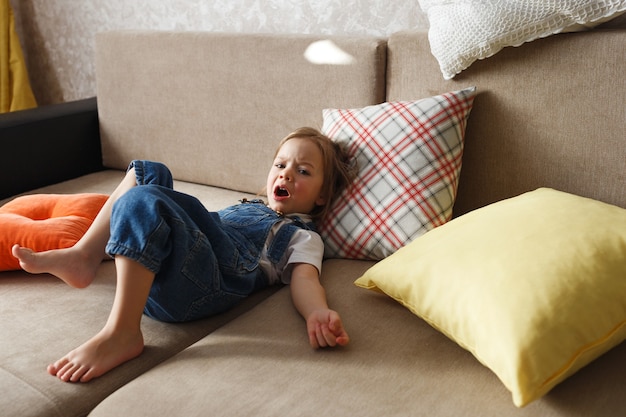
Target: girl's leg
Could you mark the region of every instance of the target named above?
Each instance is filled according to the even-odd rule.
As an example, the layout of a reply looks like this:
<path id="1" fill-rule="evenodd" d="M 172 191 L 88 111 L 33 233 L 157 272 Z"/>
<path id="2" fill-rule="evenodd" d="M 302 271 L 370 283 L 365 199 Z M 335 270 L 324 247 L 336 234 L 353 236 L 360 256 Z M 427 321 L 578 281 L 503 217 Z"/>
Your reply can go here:
<path id="1" fill-rule="evenodd" d="M 104 328 L 88 341 L 48 366 L 48 372 L 64 381 L 86 382 L 141 354 L 144 346 L 140 325 L 142 315 L 157 273 L 164 274 L 161 266 L 164 260 L 169 257 L 184 260 L 192 249 L 189 245 L 197 241 L 197 232 L 191 230 L 193 223 L 181 219 L 178 215 L 185 216 L 185 211 L 169 198 L 168 194 L 180 195 L 169 188 L 149 185 L 129 190 L 112 207 L 110 219 L 110 238 L 106 250 L 114 256 L 118 283 L 112 309 Z M 156 279 L 178 282 L 184 279 L 179 270 Z M 164 296 L 175 298 L 180 295 L 175 291 Z M 184 200 L 193 200 L 188 195 Z M 172 254 L 173 247 L 178 249 Z"/>
<path id="2" fill-rule="evenodd" d="M 20 266 L 26 271 L 32 273 L 50 273 L 61 279 L 72 287 L 83 288 L 87 286 L 93 281 L 97 268 L 105 256 L 104 248 L 109 238 L 109 229 L 112 206 L 119 198 L 136 185 L 136 178 L 135 169 L 131 168 L 106 202 L 83 237 L 71 248 L 41 252 L 37 253 L 30 249 L 21 247 L 17 245 L 13 246 L 12 253 L 20 262 Z"/>
<path id="3" fill-rule="evenodd" d="M 123 363 L 139 355 L 142 351 L 144 346 L 143 338 L 140 328 L 142 313 L 155 275 L 140 264 L 128 258 L 121 256 L 116 256 L 115 260 L 118 282 L 113 306 L 108 319 L 103 329 L 88 341 L 47 367 L 48 372 L 66 382 L 86 382 L 105 373 Z"/>
<path id="4" fill-rule="evenodd" d="M 122 255 L 135 260 L 156 274 L 144 311 L 147 315 L 160 321 L 171 322 L 182 322 L 202 318 L 226 310 L 257 288 L 257 270 L 246 273 L 241 270 L 240 263 L 252 263 L 254 258 L 247 252 L 240 254 L 238 243 L 227 233 L 218 213 L 208 211 L 197 198 L 163 187 L 148 185 L 131 190 L 115 204 L 111 224 L 111 237 L 106 247 L 107 253 L 117 256 Z M 118 212 L 133 214 L 118 216 Z"/>

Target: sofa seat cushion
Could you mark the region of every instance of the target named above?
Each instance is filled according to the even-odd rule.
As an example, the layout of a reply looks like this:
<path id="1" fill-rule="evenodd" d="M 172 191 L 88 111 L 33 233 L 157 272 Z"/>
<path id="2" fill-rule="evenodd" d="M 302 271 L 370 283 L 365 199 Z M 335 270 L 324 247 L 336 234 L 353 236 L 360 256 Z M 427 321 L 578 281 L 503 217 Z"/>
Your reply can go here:
<path id="1" fill-rule="evenodd" d="M 473 356 L 387 296 L 355 287 L 353 281 L 372 266 L 372 262 L 334 259 L 324 262 L 322 278 L 331 307 L 339 311 L 351 339 L 350 344 L 338 349 L 312 350 L 307 341 L 305 324 L 292 305 L 289 288 L 283 288 L 254 308 L 118 390 L 94 409 L 90 417 L 118 415 L 157 416 L 184 415 L 275 416 L 279 415 L 400 416 L 416 415 L 441 416 L 477 415 L 524 417 L 582 415 L 617 415 L 623 411 L 623 372 L 620 365 L 626 358 L 626 345 L 620 345 L 557 387 L 545 397 L 520 410 L 511 403 L 510 394 L 493 373 L 479 363 Z"/>
<path id="2" fill-rule="evenodd" d="M 254 295 L 226 313 L 203 320 L 179 325 L 164 324 L 145 317 L 141 325 L 147 347 L 141 356 L 86 384 L 72 384 L 62 382 L 46 373 L 46 366 L 64 355 L 101 329 L 107 319 L 113 300 L 116 285 L 114 262 L 105 260 L 99 268 L 95 281 L 85 289 L 74 289 L 48 274 L 32 275 L 20 270 L 0 272 L 0 366 L 0 408 L 5 415 L 36 416 L 83 416 L 111 393 L 164 360 L 174 355 L 248 309 L 278 289 L 271 288 Z M 111 193 L 124 175 L 124 171 L 106 170 L 44 188 L 33 190 L 34 194 Z M 232 191 L 176 181 L 175 188 L 196 195 L 209 207 L 216 209 L 250 195 Z"/>

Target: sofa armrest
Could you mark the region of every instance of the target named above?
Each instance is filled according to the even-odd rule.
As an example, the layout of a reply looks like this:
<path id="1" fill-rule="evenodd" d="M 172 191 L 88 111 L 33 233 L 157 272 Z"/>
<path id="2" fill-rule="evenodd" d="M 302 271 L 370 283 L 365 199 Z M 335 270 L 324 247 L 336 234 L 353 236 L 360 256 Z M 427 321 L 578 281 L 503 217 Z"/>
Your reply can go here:
<path id="1" fill-rule="evenodd" d="M 87 99 L 14 112 L 0 115 L 0 199 L 30 190 L 74 178 L 103 169 L 100 142 L 97 102 L 95 97 Z"/>

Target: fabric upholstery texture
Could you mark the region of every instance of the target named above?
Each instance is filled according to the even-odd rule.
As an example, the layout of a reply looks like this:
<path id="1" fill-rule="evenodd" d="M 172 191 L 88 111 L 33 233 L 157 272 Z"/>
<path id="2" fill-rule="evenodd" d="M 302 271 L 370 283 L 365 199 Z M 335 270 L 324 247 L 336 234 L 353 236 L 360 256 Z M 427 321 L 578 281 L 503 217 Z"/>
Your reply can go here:
<path id="1" fill-rule="evenodd" d="M 308 46 L 325 37 L 230 34 L 191 32 L 161 33 L 139 32 L 135 33 L 115 32 L 100 34 L 97 38 L 98 91 L 107 92 L 98 96 L 104 166 L 123 170 L 130 160 L 138 158 L 162 161 L 168 165 L 177 179 L 255 193 L 263 192 L 266 176 L 279 141 L 293 130 L 303 126 L 321 127 L 322 120 L 321 109 L 329 107 L 357 107 L 382 102 L 384 97 L 386 42 L 372 37 L 332 38 L 337 47 L 354 58 L 353 65 L 319 65 L 309 62 L 304 56 Z M 180 76 L 182 71 L 199 75 L 194 77 Z M 255 152 L 241 152 L 242 149 L 255 149 Z M 146 68 L 150 69 L 150 76 L 146 76 Z"/>
<path id="2" fill-rule="evenodd" d="M 271 417 L 278 415 L 327 415 L 372 417 L 441 416 L 535 417 L 540 416 L 597 415 L 598 411 L 617 414 L 625 401 L 615 401 L 621 396 L 622 372 L 616 365 L 626 352 L 626 344 L 620 345 L 557 387 L 545 398 L 519 409 L 512 404 L 510 394 L 496 376 L 469 353 L 387 296 L 356 287 L 352 282 L 374 264 L 366 261 L 332 259 L 325 262 L 323 280 L 331 305 L 340 312 L 352 340 L 347 347 L 337 350 L 312 350 L 305 337 L 298 337 L 304 330 L 304 323 L 293 310 L 288 287 L 284 288 L 250 312 L 218 330 L 129 384 L 105 400 L 91 413 L 91 417 L 107 417 L 113 415 L 225 415 Z"/>
<path id="3" fill-rule="evenodd" d="M 346 147 L 358 166 L 358 174 L 351 186 L 338 197 L 320 231 L 325 243 L 325 257 L 377 260 L 383 259 L 421 234 L 448 221 L 451 217 L 462 163 L 464 132 L 476 92 L 474 87 L 469 88 L 411 102 L 389 102 L 358 109 L 324 109 L 323 132 Z"/>
<path id="4" fill-rule="evenodd" d="M 394 34 L 389 40 L 388 101 L 408 100 L 462 88 L 468 85 L 478 85 L 478 92 L 466 130 L 463 163 L 454 211 L 457 216 L 479 207 L 541 187 L 549 187 L 625 207 L 624 186 L 626 179 L 626 142 L 623 134 L 626 115 L 626 80 L 623 76 L 624 63 L 623 54 L 615 51 L 624 51 L 624 29 L 620 30 L 562 34 L 528 43 L 516 48 L 507 48 L 488 59 L 476 63 L 452 80 L 446 81 L 442 79 L 435 59 L 428 59 L 429 45 L 426 33 L 419 31 Z M 590 84 L 590 79 L 607 81 Z"/>

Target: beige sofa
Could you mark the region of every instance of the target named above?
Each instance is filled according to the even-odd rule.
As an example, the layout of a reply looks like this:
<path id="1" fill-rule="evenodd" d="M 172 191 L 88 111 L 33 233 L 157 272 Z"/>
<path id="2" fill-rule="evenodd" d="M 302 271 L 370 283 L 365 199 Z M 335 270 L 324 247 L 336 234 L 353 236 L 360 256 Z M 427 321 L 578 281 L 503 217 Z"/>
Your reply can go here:
<path id="1" fill-rule="evenodd" d="M 98 99 L 79 102 L 39 109 L 54 121 L 41 122 L 45 135 L 28 132 L 28 113 L 13 114 L 2 119 L 1 162 L 3 202 L 20 193 L 111 192 L 132 157 L 166 161 L 176 177 L 176 188 L 197 196 L 212 210 L 254 195 L 261 189 L 276 142 L 294 128 L 306 125 L 321 127 L 321 109 L 329 107 L 357 107 L 393 100 L 413 100 L 474 85 L 478 92 L 468 125 L 455 215 L 540 187 L 550 187 L 626 207 L 626 30 L 620 29 L 554 36 L 503 51 L 472 66 L 451 81 L 444 81 L 430 52 L 426 32 L 395 33 L 389 39 L 336 37 L 332 41 L 355 59 L 351 65 L 311 64 L 302 55 L 311 43 L 324 37 L 285 35 L 237 35 L 200 33 L 112 32 L 98 35 L 96 60 Z M 626 346 L 622 343 L 562 383 L 544 397 L 519 410 L 498 378 L 465 350 L 388 297 L 353 286 L 353 281 L 375 263 L 331 258 L 324 263 L 322 279 L 331 305 L 341 313 L 352 339 L 346 348 L 315 351 L 308 346 L 303 322 L 291 304 L 288 288 L 274 288 L 261 292 L 225 314 L 197 322 L 175 325 L 143 320 L 146 350 L 140 357 L 87 384 L 63 383 L 45 373 L 45 366 L 91 336 L 104 324 L 113 299 L 115 284 L 113 262 L 104 262 L 93 285 L 83 290 L 72 289 L 50 276 L 13 271 L 0 273 L 0 408 L 6 416 L 216 415 L 267 416 L 287 415 L 430 416 L 557 416 L 620 415 L 626 407 L 624 369 Z"/>

